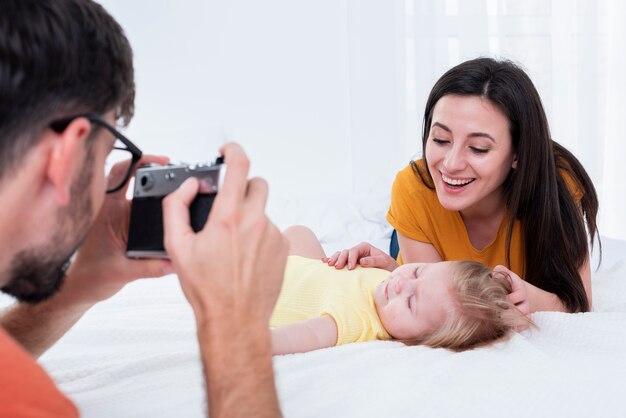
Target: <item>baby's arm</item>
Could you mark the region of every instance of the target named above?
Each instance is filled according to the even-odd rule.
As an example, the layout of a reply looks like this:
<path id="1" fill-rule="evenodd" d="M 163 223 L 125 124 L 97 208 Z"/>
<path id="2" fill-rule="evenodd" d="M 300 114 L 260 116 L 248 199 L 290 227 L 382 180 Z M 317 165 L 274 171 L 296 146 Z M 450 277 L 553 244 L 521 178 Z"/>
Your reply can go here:
<path id="1" fill-rule="evenodd" d="M 274 355 L 284 354 L 301 353 L 323 348 L 335 346 L 337 341 L 337 326 L 333 318 L 327 315 L 311 319 L 304 321 L 279 327 L 271 330 L 272 346 Z"/>

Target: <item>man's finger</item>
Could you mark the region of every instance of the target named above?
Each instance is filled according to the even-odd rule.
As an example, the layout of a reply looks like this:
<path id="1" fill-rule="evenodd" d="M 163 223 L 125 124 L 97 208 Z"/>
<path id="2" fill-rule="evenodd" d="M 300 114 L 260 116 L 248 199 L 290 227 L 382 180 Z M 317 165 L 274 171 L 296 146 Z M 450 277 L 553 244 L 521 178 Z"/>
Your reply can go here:
<path id="1" fill-rule="evenodd" d="M 199 187 L 198 181 L 195 177 L 190 177 L 182 183 L 178 189 L 164 198 L 163 203 L 164 238 L 166 249 L 182 236 L 193 232 L 190 223 L 189 207 L 196 195 Z"/>
<path id="2" fill-rule="evenodd" d="M 150 259 L 144 260 L 129 260 L 128 267 L 128 271 L 133 277 L 142 278 L 152 278 L 161 277 L 161 276 L 174 273 L 171 261 L 170 260 Z"/>
<path id="3" fill-rule="evenodd" d="M 267 201 L 268 195 L 268 184 L 264 179 L 260 178 L 252 178 L 248 183 L 246 198 L 247 207 L 251 209 L 255 213 L 264 213 Z"/>
<path id="4" fill-rule="evenodd" d="M 249 168 L 249 161 L 241 146 L 235 143 L 230 143 L 223 146 L 220 151 L 224 157 L 226 168 L 223 184 L 215 199 L 214 208 L 218 211 L 225 211 L 230 212 L 232 208 L 240 208 L 246 193 L 248 183 L 247 179 Z"/>

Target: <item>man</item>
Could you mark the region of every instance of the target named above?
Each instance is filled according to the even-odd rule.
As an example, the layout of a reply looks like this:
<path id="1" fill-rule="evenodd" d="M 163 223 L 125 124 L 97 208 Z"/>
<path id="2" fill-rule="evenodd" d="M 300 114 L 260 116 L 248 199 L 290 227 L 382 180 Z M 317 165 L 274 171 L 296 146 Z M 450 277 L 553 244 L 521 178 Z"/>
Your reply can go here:
<path id="1" fill-rule="evenodd" d="M 134 87 L 131 49 L 120 27 L 102 7 L 90 0 L 1 0 L 0 5 L 0 150 L 0 288 L 19 300 L 0 315 L 0 416 L 20 417 L 24 416 L 71 417 L 79 413 L 34 360 L 49 348 L 94 304 L 112 296 L 128 282 L 141 277 L 157 277 L 175 271 L 195 314 L 211 416 L 280 416 L 274 385 L 268 321 L 280 288 L 288 244 L 264 213 L 268 187 L 262 179 L 247 180 L 249 162 L 240 146 L 230 143 L 221 149 L 229 168 L 204 230 L 195 234 L 189 224 L 189 206 L 200 186 L 191 178 L 164 200 L 165 246 L 172 260 L 128 260 L 125 253 L 130 203 L 124 197 L 133 168 L 146 162 L 166 163 L 166 157 L 145 156 L 113 126 L 119 121 L 127 123 L 133 115 Z M 130 160 L 114 166 L 107 178 L 104 169 L 107 157 L 114 146 L 128 150 Z"/>

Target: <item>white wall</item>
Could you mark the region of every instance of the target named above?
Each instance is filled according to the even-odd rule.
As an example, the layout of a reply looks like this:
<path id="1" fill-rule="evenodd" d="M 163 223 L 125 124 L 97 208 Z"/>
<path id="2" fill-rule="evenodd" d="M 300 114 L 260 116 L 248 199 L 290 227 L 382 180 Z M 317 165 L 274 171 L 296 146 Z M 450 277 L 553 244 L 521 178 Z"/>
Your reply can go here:
<path id="1" fill-rule="evenodd" d="M 554 138 L 574 152 L 587 168 L 601 196 L 600 226 L 603 234 L 626 240 L 626 223 L 621 221 L 626 211 L 626 188 L 621 180 L 622 120 L 626 90 L 618 60 L 626 45 L 625 32 L 614 29 L 626 11 L 626 6 L 618 0 L 429 0 L 105 0 L 101 1 L 125 29 L 135 52 L 137 89 L 136 116 L 127 134 L 145 151 L 166 154 L 177 160 L 193 162 L 214 159 L 219 145 L 227 138 L 242 143 L 251 157 L 253 174 L 269 179 L 271 196 L 317 195 L 327 191 L 379 195 L 388 193 L 394 176 L 420 148 L 421 117 L 426 97 L 435 80 L 447 69 L 465 59 L 486 54 L 515 59 L 525 67 L 544 99 Z"/>
<path id="2" fill-rule="evenodd" d="M 136 115 L 127 133 L 145 151 L 167 154 L 180 161 L 210 160 L 216 155 L 218 146 L 227 138 L 242 143 L 253 161 L 253 173 L 267 178 L 273 193 L 298 195 L 337 190 L 368 192 L 388 189 L 395 173 L 410 157 L 397 157 L 398 139 L 396 114 L 394 33 L 384 33 L 393 26 L 394 12 L 383 2 L 366 2 L 348 12 L 350 1 L 231 0 L 227 1 L 108 0 L 101 2 L 125 29 L 135 53 L 137 90 Z M 356 125 L 351 122 L 356 118 L 363 122 Z"/>

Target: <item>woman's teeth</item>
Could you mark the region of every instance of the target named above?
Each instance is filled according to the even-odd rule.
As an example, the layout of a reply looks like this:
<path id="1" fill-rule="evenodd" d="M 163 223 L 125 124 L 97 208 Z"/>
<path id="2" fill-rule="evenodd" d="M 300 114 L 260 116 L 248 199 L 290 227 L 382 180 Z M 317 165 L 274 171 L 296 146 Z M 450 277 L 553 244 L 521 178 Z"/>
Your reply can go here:
<path id="1" fill-rule="evenodd" d="M 464 179 L 453 179 L 446 176 L 442 174 L 442 178 L 445 183 L 451 186 L 459 187 L 464 186 L 474 181 L 475 180 L 474 178 Z"/>

